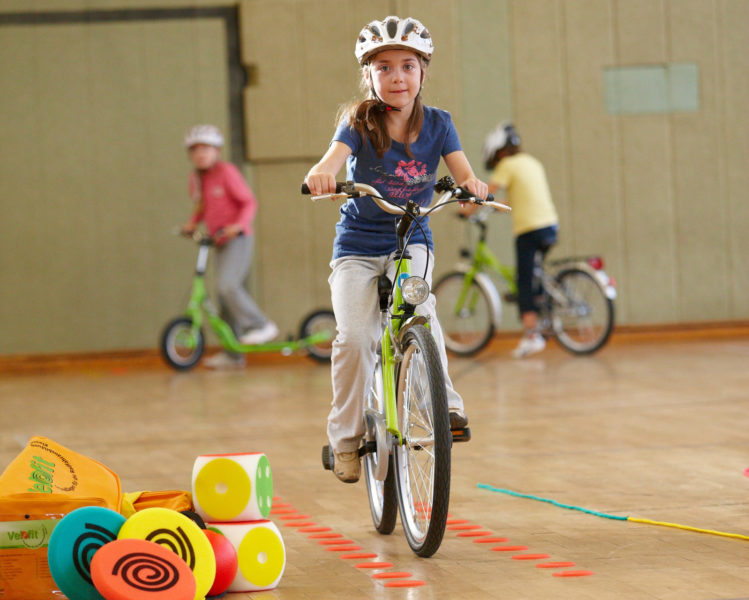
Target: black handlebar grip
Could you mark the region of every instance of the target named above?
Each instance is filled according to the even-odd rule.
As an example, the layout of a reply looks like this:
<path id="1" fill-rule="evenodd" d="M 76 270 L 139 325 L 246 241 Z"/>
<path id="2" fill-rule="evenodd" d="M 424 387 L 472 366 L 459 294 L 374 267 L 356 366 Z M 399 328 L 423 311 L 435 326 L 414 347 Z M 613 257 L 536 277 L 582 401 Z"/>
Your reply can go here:
<path id="1" fill-rule="evenodd" d="M 494 198 L 493 194 L 488 194 L 485 200 L 489 202 L 493 202 L 495 198 Z"/>
<path id="2" fill-rule="evenodd" d="M 301 193 L 307 195 L 309 195 L 311 192 L 307 184 L 303 183 L 301 186 Z M 339 193 L 343 190 L 344 183 L 336 182 L 336 188 L 335 193 Z"/>

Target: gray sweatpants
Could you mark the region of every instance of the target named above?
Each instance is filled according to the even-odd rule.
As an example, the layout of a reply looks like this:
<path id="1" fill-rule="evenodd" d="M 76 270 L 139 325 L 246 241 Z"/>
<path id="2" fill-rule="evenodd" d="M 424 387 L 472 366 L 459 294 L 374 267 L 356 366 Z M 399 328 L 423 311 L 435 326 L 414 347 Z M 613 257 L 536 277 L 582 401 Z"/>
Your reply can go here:
<path id="1" fill-rule="evenodd" d="M 358 449 L 363 432 L 363 411 L 365 395 L 370 386 L 376 359 L 375 350 L 381 335 L 377 287 L 378 277 L 384 273 L 393 281 L 396 267 L 393 255 L 376 257 L 360 256 L 342 257 L 331 262 L 332 271 L 329 281 L 338 334 L 333 343 L 332 358 L 332 376 L 333 396 L 332 407 L 328 417 L 327 433 L 332 447 L 336 452 L 349 452 Z M 430 327 L 436 341 L 446 381 L 448 406 L 463 410 L 463 400 L 454 389 L 447 372 L 447 360 L 442 332 L 436 316 L 434 295 L 430 294 L 429 299 L 417 308 L 417 313 L 430 317 Z M 424 245 L 414 245 L 407 248 L 412 257 L 412 274 L 423 276 L 428 252 L 429 258 L 429 268 L 426 279 L 431 287 L 434 258 Z"/>
<path id="2" fill-rule="evenodd" d="M 241 235 L 232 239 L 222 246 L 217 246 L 214 256 L 216 275 L 217 294 L 222 315 L 231 325 L 237 335 L 241 335 L 251 329 L 262 327 L 268 319 L 259 308 L 244 286 L 253 259 L 254 239 L 253 235 Z"/>

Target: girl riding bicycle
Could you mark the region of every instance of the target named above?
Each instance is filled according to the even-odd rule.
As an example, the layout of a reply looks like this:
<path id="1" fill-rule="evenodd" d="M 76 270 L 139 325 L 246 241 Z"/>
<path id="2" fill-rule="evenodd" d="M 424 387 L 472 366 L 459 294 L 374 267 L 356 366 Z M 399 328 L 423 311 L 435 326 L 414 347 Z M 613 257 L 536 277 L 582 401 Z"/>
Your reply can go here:
<path id="1" fill-rule="evenodd" d="M 390 16 L 381 21 L 373 21 L 362 29 L 356 41 L 355 54 L 362 70 L 362 88 L 366 90 L 367 98 L 344 109 L 329 149 L 304 179 L 313 195 L 335 193 L 335 176 L 346 162 L 347 179 L 370 185 L 378 190 L 382 196 L 404 204 L 410 199 L 427 206 L 432 199 L 437 169 L 441 155 L 456 181 L 475 196 L 484 199 L 489 187 L 477 179 L 463 151 L 449 113 L 423 104 L 420 95 L 427 67 L 433 53 L 433 43 L 427 29 L 416 19 Z M 353 483 L 360 478 L 360 466 L 358 451 L 363 433 L 363 402 L 376 359 L 374 349 L 381 332 L 377 296 L 378 278 L 385 273 L 392 280 L 396 267 L 393 256 L 396 249 L 395 216 L 382 212 L 369 198 L 350 199 L 341 209 L 341 217 L 337 225 L 329 281 L 338 334 L 333 344 L 332 361 L 333 403 L 328 419 L 327 433 L 334 453 L 334 472 L 341 481 Z M 430 318 L 430 327 L 438 346 L 445 377 L 451 429 L 467 426 L 462 399 L 454 389 L 447 372 L 447 362 L 441 330 L 436 316 L 434 295 L 420 307 L 420 312 Z M 409 247 L 414 273 L 423 273 L 428 262 L 427 280 L 430 284 L 434 260 L 432 235 L 425 217 L 413 233 Z"/>
<path id="2" fill-rule="evenodd" d="M 513 354 L 514 358 L 522 358 L 542 351 L 546 347 L 545 339 L 539 330 L 539 307 L 535 298 L 541 291 L 534 289 L 533 276 L 536 258 L 539 252 L 542 258 L 557 241 L 558 219 L 543 165 L 534 157 L 521 151 L 519 134 L 511 123 L 506 122 L 500 124 L 487 135 L 483 148 L 485 167 L 492 172 L 489 183 L 489 191 L 505 190 L 508 204 L 512 207 L 513 231 L 515 238 L 518 294 L 518 307 L 525 332 Z M 470 211 L 474 207 L 465 207 Z"/>

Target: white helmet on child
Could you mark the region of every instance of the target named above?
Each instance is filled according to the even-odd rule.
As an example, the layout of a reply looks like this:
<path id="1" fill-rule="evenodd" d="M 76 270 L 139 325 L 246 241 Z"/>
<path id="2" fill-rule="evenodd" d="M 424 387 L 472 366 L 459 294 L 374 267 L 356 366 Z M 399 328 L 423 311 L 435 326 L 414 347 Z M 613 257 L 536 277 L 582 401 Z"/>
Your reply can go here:
<path id="1" fill-rule="evenodd" d="M 372 21 L 362 29 L 357 39 L 355 50 L 356 57 L 361 65 L 365 64 L 371 56 L 383 50 L 390 49 L 402 49 L 414 51 L 428 61 L 431 59 L 434 47 L 429 31 L 417 20 L 409 17 L 402 19 L 396 16 L 389 16 L 381 21 Z"/>
<path id="2" fill-rule="evenodd" d="M 488 165 L 494 158 L 497 151 L 509 146 L 520 146 L 520 137 L 512 122 L 506 121 L 498 125 L 486 136 L 483 147 L 483 157 L 484 163 Z"/>
<path id="3" fill-rule="evenodd" d="M 195 125 L 186 133 L 184 141 L 185 147 L 189 148 L 197 144 L 204 144 L 216 147 L 222 147 L 225 142 L 220 130 L 216 126 L 210 125 Z"/>

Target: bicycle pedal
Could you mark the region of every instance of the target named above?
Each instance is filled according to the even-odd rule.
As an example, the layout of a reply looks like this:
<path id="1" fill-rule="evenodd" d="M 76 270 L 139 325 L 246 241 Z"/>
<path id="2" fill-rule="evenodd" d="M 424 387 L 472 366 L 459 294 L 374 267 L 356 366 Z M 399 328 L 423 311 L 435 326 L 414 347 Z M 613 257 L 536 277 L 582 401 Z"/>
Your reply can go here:
<path id="1" fill-rule="evenodd" d="M 329 445 L 322 446 L 322 465 L 325 470 L 333 470 L 334 462 L 334 456 Z"/>
<path id="2" fill-rule="evenodd" d="M 463 427 L 465 428 L 455 429 L 451 430 L 453 442 L 466 442 L 470 441 L 471 437 L 471 431 L 469 427 Z"/>
<path id="3" fill-rule="evenodd" d="M 362 457 L 369 453 L 376 454 L 377 450 L 377 445 L 376 441 L 367 441 L 359 448 L 358 453 L 359 457 Z"/>

